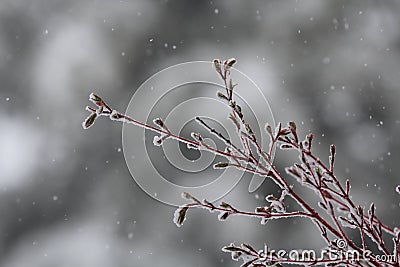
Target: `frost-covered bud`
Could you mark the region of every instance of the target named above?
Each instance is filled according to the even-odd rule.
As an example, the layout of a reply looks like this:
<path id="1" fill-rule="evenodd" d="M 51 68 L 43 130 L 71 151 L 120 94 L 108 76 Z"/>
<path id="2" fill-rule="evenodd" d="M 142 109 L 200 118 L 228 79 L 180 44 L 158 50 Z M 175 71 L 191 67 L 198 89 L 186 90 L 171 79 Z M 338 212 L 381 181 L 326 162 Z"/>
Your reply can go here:
<path id="1" fill-rule="evenodd" d="M 92 126 L 95 121 L 96 117 L 97 119 L 97 115 L 96 113 L 92 113 L 92 114 L 88 116 L 84 122 L 82 123 L 82 127 L 85 129 L 87 129 Z"/>
<path id="2" fill-rule="evenodd" d="M 311 150 L 312 142 L 314 137 L 315 136 L 311 133 L 306 136 L 307 143 L 308 141 L 308 146 L 307 146 L 309 150 Z"/>
<path id="3" fill-rule="evenodd" d="M 220 73 L 221 73 L 221 61 L 218 59 L 214 59 L 213 64 L 214 62 L 214 66 L 217 72 Z"/>
<path id="4" fill-rule="evenodd" d="M 183 192 L 181 195 L 182 198 L 184 199 L 193 201 L 194 203 L 201 204 L 200 200 L 196 198 L 189 193 L 187 192 Z M 203 201 L 207 202 L 206 200 Z"/>
<path id="5" fill-rule="evenodd" d="M 363 214 L 363 207 L 360 205 L 358 205 L 357 210 L 358 213 L 361 217 Z"/>
<path id="6" fill-rule="evenodd" d="M 281 150 L 292 149 L 293 148 L 292 145 L 286 144 L 281 144 L 280 147 Z"/>
<path id="7" fill-rule="evenodd" d="M 238 261 L 242 255 L 242 249 L 237 247 L 236 246 L 234 243 L 232 243 L 228 246 L 226 246 L 222 248 L 222 251 L 226 252 L 231 253 L 231 256 L 233 260 Z"/>
<path id="8" fill-rule="evenodd" d="M 227 96 L 223 94 L 223 93 L 218 91 L 217 94 L 218 97 L 225 100 L 228 100 Z"/>
<path id="9" fill-rule="evenodd" d="M 154 124 L 155 124 L 161 127 L 164 127 L 164 123 L 161 118 L 157 118 L 153 120 Z"/>
<path id="10" fill-rule="evenodd" d="M 163 139 L 159 136 L 155 136 L 153 140 L 153 144 L 156 146 L 161 146 L 163 142 Z"/>
<path id="11" fill-rule="evenodd" d="M 124 118 L 123 117 L 118 111 L 114 110 L 113 110 L 110 115 L 110 119 L 113 120 L 120 121 Z"/>
<path id="12" fill-rule="evenodd" d="M 269 202 L 271 202 L 278 201 L 278 197 L 277 199 L 276 197 L 272 195 L 268 195 L 268 197 L 267 195 L 265 199 Z"/>
<path id="13" fill-rule="evenodd" d="M 286 210 L 285 205 L 280 199 L 278 199 L 272 195 L 268 195 L 266 198 L 267 201 L 271 203 L 270 206 L 277 212 L 284 212 Z"/>
<path id="14" fill-rule="evenodd" d="M 228 217 L 230 214 L 230 212 L 220 212 L 220 214 L 218 216 L 218 220 L 221 221 L 225 221 Z"/>
<path id="15" fill-rule="evenodd" d="M 221 208 L 234 210 L 234 208 L 229 204 L 225 202 L 221 202 L 220 205 Z"/>
<path id="16" fill-rule="evenodd" d="M 186 219 L 186 214 L 189 207 L 185 206 L 181 207 L 180 207 L 175 211 L 173 221 L 178 227 L 181 227 Z"/>
<path id="17" fill-rule="evenodd" d="M 400 228 L 396 227 L 394 227 L 394 230 L 393 228 L 395 235 L 396 236 L 400 236 Z"/>
<path id="18" fill-rule="evenodd" d="M 231 254 L 232 260 L 238 261 L 242 255 L 242 252 L 232 252 Z"/>
<path id="19" fill-rule="evenodd" d="M 336 152 L 336 146 L 332 144 L 330 147 L 330 152 L 332 156 L 334 156 Z"/>
<path id="20" fill-rule="evenodd" d="M 228 167 L 229 165 L 229 163 L 225 162 L 220 162 L 215 164 L 214 164 L 213 168 L 216 169 L 223 169 Z"/>
<path id="21" fill-rule="evenodd" d="M 200 142 L 204 141 L 203 140 L 202 136 L 198 133 L 196 133 L 192 132 L 191 134 L 192 138 Z"/>
<path id="22" fill-rule="evenodd" d="M 224 66 L 225 64 L 225 69 L 228 70 L 236 63 L 236 59 L 235 58 L 231 58 L 227 60 L 223 63 L 225 63 Z"/>
<path id="23" fill-rule="evenodd" d="M 289 127 L 294 130 L 298 129 L 297 128 L 296 123 L 294 121 L 290 121 L 289 123 Z"/>
<path id="24" fill-rule="evenodd" d="M 97 95 L 93 93 L 92 92 L 89 96 L 89 100 L 95 104 L 95 105 L 99 106 L 103 106 L 104 104 L 102 98 Z"/>
<path id="25" fill-rule="evenodd" d="M 251 128 L 249 124 L 247 122 L 245 125 L 246 131 L 248 134 L 253 135 L 254 135 L 254 133 Z"/>
<path id="26" fill-rule="evenodd" d="M 255 212 L 258 213 L 269 213 L 269 207 L 264 207 L 260 206 L 262 207 L 256 207 Z"/>
<path id="27" fill-rule="evenodd" d="M 270 124 L 269 126 L 268 122 L 265 126 L 265 128 L 266 132 L 270 134 L 270 136 L 273 136 L 272 128 Z"/>
<path id="28" fill-rule="evenodd" d="M 183 199 L 192 200 L 193 198 L 193 196 L 187 192 L 183 192 L 181 195 Z"/>

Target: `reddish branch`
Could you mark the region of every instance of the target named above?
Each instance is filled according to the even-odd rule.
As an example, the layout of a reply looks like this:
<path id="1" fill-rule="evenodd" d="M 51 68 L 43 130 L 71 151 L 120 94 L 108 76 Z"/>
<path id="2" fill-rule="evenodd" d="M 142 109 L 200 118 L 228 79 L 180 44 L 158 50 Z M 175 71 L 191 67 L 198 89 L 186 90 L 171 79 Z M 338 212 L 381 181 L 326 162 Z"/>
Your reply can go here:
<path id="1" fill-rule="evenodd" d="M 394 261 L 378 261 L 375 255 L 371 254 L 365 259 L 364 264 L 376 266 L 382 266 L 386 265 L 399 266 L 400 231 L 383 224 L 375 215 L 375 207 L 372 203 L 366 214 L 362 207 L 354 203 L 350 196 L 350 184 L 347 180 L 344 187 L 334 173 L 334 168 L 336 149 L 333 144 L 330 148 L 329 165 L 325 164 L 311 152 L 313 137 L 311 133 L 303 140 L 299 139 L 295 122 L 290 122 L 286 128 L 279 124 L 274 131 L 271 126 L 267 125 L 266 130 L 270 138 L 270 146 L 268 152 L 263 151 L 251 127 L 246 121 L 240 107 L 233 98 L 233 92 L 235 85 L 230 77 L 230 71 L 236 60 L 230 59 L 223 62 L 214 59 L 214 66 L 224 85 L 225 93 L 218 92 L 218 97 L 224 100 L 231 110 L 229 118 L 237 128 L 237 132 L 241 140 L 240 147 L 211 127 L 200 118 L 195 118 L 199 123 L 227 145 L 224 151 L 209 146 L 203 141 L 203 137 L 197 133 L 191 133 L 194 140 L 182 137 L 169 131 L 167 127 L 162 120 L 158 118 L 154 120 L 155 126 L 140 122 L 124 114 L 114 110 L 97 95 L 91 94 L 89 100 L 95 104 L 98 108 L 86 107 L 90 114 L 83 124 L 83 128 L 90 128 L 98 117 L 105 116 L 113 120 L 129 123 L 160 134 L 154 140 L 155 145 L 161 145 L 165 139 L 173 139 L 186 144 L 189 148 L 203 150 L 225 157 L 228 161 L 215 164 L 213 168 L 224 168 L 233 167 L 271 179 L 281 188 L 282 194 L 280 198 L 272 196 L 266 197 L 270 205 L 263 207 L 258 207 L 254 212 L 238 210 L 229 204 L 223 202 L 217 206 L 205 200 L 201 201 L 185 192 L 183 196 L 191 202 L 176 210 L 174 221 L 179 227 L 185 220 L 187 211 L 191 208 L 202 208 L 220 213 L 219 220 L 225 220 L 232 215 L 238 215 L 258 218 L 265 222 L 270 219 L 277 219 L 299 217 L 305 217 L 311 219 L 316 225 L 328 246 L 344 252 L 345 248 L 338 247 L 334 240 L 340 239 L 345 241 L 349 249 L 362 253 L 368 250 L 366 238 L 370 239 L 385 256 L 394 255 Z M 273 150 L 277 147 L 286 150 L 298 151 L 300 162 L 285 169 L 286 173 L 293 177 L 301 184 L 313 190 L 320 199 L 319 205 L 325 212 L 327 218 L 317 211 L 297 194 L 284 176 L 276 168 L 271 161 Z M 313 259 L 309 261 L 297 261 L 276 257 L 267 259 L 249 245 L 243 244 L 239 246 L 227 246 L 223 250 L 232 253 L 232 257 L 242 258 L 244 262 L 242 266 L 268 266 L 272 264 L 278 265 L 282 263 L 303 264 L 344 264 L 348 266 L 360 266 L 361 262 L 353 262 L 349 259 L 345 260 Z M 302 210 L 287 212 L 283 201 L 286 195 L 295 200 Z M 361 239 L 361 247 L 353 242 L 345 231 L 346 227 L 358 229 Z M 384 232 L 393 238 L 392 250 L 385 244 L 383 236 Z M 337 210 L 345 216 L 337 215 Z"/>

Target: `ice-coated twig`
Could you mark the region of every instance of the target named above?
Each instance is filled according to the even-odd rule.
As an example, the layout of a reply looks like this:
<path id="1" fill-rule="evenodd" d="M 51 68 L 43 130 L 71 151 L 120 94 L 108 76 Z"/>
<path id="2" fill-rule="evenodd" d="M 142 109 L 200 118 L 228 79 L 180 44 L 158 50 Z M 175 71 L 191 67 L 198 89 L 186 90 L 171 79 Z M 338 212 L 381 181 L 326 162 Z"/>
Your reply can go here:
<path id="1" fill-rule="evenodd" d="M 233 215 L 251 217 L 259 219 L 264 223 L 271 219 L 285 219 L 299 217 L 309 219 L 313 222 L 328 246 L 343 251 L 338 245 L 337 240 L 345 241 L 349 249 L 362 253 L 373 249 L 370 244 L 374 244 L 389 260 L 385 261 L 379 260 L 371 253 L 361 261 L 352 261 L 352 259 L 324 259 L 317 258 L 306 261 L 283 258 L 273 253 L 266 248 L 261 251 L 255 250 L 251 245 L 243 244 L 239 246 L 232 244 L 223 248 L 225 252 L 231 253 L 233 260 L 242 259 L 244 267 L 277 266 L 284 264 L 311 265 L 380 266 L 400 266 L 400 228 L 392 228 L 382 223 L 376 214 L 376 206 L 372 203 L 367 211 L 361 206 L 355 204 L 350 195 L 351 186 L 348 179 L 343 186 L 334 170 L 335 165 L 336 149 L 335 145 L 330 145 L 330 154 L 327 165 L 312 153 L 313 134 L 308 134 L 302 141 L 297 132 L 297 125 L 293 122 L 289 122 L 285 128 L 279 123 L 274 131 L 270 125 L 266 125 L 265 129 L 270 138 L 269 151 L 263 151 L 250 125 L 245 121 L 245 117 L 240 107 L 233 98 L 235 85 L 230 77 L 231 69 L 236 62 L 234 58 L 223 61 L 217 59 L 213 61 L 214 68 L 224 83 L 224 92 L 217 92 L 217 96 L 222 99 L 231 110 L 228 117 L 236 127 L 242 148 L 210 126 L 200 116 L 195 119 L 212 134 L 224 142 L 226 146 L 224 151 L 212 147 L 206 144 L 200 134 L 192 133 L 193 140 L 185 138 L 171 132 L 165 124 L 162 119 L 158 118 L 153 121 L 156 127 L 143 123 L 113 109 L 96 94 L 90 94 L 89 99 L 97 108 L 89 107 L 85 108 L 90 113 L 81 126 L 86 129 L 92 126 L 99 117 L 104 116 L 112 120 L 131 124 L 160 134 L 154 138 L 154 145 L 161 145 L 165 139 L 172 139 L 184 143 L 190 148 L 204 150 L 226 158 L 227 162 L 215 163 L 214 168 L 221 169 L 233 167 L 268 178 L 275 182 L 282 191 L 280 198 L 270 195 L 265 198 L 270 205 L 255 208 L 254 212 L 240 210 L 227 203 L 222 202 L 217 206 L 206 200 L 201 201 L 187 193 L 182 196 L 190 202 L 177 209 L 174 215 L 174 221 L 178 226 L 182 226 L 186 219 L 188 210 L 194 208 L 201 208 L 219 212 L 218 220 L 224 221 Z M 318 198 L 318 205 L 323 212 L 318 211 L 294 191 L 290 181 L 280 173 L 272 162 L 272 153 L 276 148 L 297 152 L 299 156 L 299 162 L 285 169 L 286 173 L 301 185 L 312 190 Z M 362 244 L 357 244 L 348 235 L 346 228 L 358 229 Z M 285 203 L 286 196 L 291 198 L 299 205 L 297 210 L 287 211 Z M 384 233 L 392 237 L 392 250 L 384 242 Z M 400 194 L 400 185 L 396 187 L 396 192 Z"/>
<path id="2" fill-rule="evenodd" d="M 87 129 L 93 125 L 95 119 L 91 119 L 92 114 L 96 114 L 96 117 L 101 116 L 105 116 L 114 121 L 118 121 L 134 125 L 157 133 L 161 135 L 165 135 L 172 139 L 191 146 L 195 148 L 203 147 L 200 142 L 191 140 L 172 133 L 168 130 L 161 128 L 156 127 L 143 123 L 132 118 L 131 117 L 112 109 L 108 105 L 107 103 L 98 96 L 92 93 L 89 99 L 91 100 L 94 95 L 97 101 L 93 102 L 97 104 L 97 110 L 91 107 L 87 108 L 91 113 L 88 117 L 83 124 L 83 128 Z M 235 159 L 247 162 L 247 158 L 237 155 L 232 154 L 228 152 L 222 151 L 208 146 L 206 150 L 217 155 L 223 156 L 229 158 L 235 158 Z"/>
<path id="3" fill-rule="evenodd" d="M 198 207 L 206 209 L 212 212 L 216 211 L 221 213 L 218 217 L 220 221 L 224 221 L 231 215 L 240 215 L 244 216 L 257 218 L 262 220 L 277 219 L 289 218 L 302 217 L 311 217 L 312 215 L 306 212 L 301 211 L 293 212 L 286 212 L 283 206 L 284 204 L 280 200 L 270 196 L 267 197 L 272 198 L 268 201 L 271 203 L 269 206 L 261 207 L 257 207 L 254 212 L 246 211 L 242 211 L 235 208 L 228 203 L 222 202 L 217 206 L 213 204 L 206 200 L 201 201 L 188 193 L 184 192 L 181 197 L 191 201 L 191 203 L 186 204 L 179 208 L 175 213 L 174 222 L 179 228 L 186 219 L 186 211 L 190 208 Z"/>

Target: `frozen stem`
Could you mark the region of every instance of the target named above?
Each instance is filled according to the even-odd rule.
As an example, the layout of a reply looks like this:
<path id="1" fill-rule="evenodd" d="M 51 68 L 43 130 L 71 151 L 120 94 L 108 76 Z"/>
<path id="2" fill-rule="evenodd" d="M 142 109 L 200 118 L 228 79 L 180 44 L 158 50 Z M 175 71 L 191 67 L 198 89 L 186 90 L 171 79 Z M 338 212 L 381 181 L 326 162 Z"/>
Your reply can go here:
<path id="1" fill-rule="evenodd" d="M 188 193 L 183 193 L 183 197 L 190 202 L 177 209 L 174 215 L 174 223 L 180 227 L 185 222 L 188 210 L 192 208 L 202 208 L 212 212 L 219 212 L 218 220 L 223 221 L 234 215 L 250 217 L 260 219 L 262 224 L 272 219 L 287 219 L 299 217 L 309 219 L 314 223 L 328 247 L 338 248 L 337 240 L 344 240 L 349 248 L 360 253 L 374 249 L 368 246 L 372 244 L 387 256 L 394 255 L 393 261 L 378 261 L 375 255 L 371 254 L 361 262 L 355 262 L 350 259 L 342 260 L 322 259 L 318 258 L 307 261 L 288 260 L 270 252 L 267 247 L 260 251 L 255 250 L 251 245 L 245 244 L 238 245 L 232 244 L 223 248 L 225 252 L 231 253 L 233 260 L 242 259 L 244 267 L 278 266 L 282 264 L 313 265 L 378 266 L 400 266 L 400 230 L 383 224 L 376 215 L 376 206 L 372 204 L 366 213 L 363 207 L 354 203 L 350 195 L 350 182 L 346 179 L 344 187 L 334 172 L 336 149 L 334 145 L 330 145 L 330 154 L 327 165 L 312 153 L 313 134 L 309 134 L 301 141 L 295 122 L 289 122 L 285 128 L 279 123 L 274 130 L 270 125 L 266 125 L 265 130 L 270 138 L 269 151 L 263 151 L 250 125 L 245 121 L 245 117 L 240 107 L 233 98 L 235 85 L 231 77 L 231 69 L 237 61 L 233 58 L 223 61 L 217 59 L 213 61 L 213 65 L 224 85 L 224 92 L 217 92 L 217 96 L 230 108 L 229 118 L 235 126 L 240 140 L 240 144 L 233 144 L 231 140 L 210 126 L 201 117 L 196 117 L 196 121 L 212 134 L 224 142 L 227 147 L 223 151 L 209 146 L 203 141 L 203 137 L 197 133 L 192 133 L 192 139 L 185 138 L 171 132 L 161 118 L 155 118 L 153 126 L 136 120 L 111 108 L 101 97 L 95 94 L 90 94 L 89 99 L 97 108 L 87 107 L 86 109 L 90 114 L 82 124 L 85 129 L 92 127 L 96 120 L 103 116 L 113 120 L 132 124 L 159 134 L 154 140 L 154 145 L 161 145 L 165 139 L 172 139 L 184 143 L 191 149 L 201 149 L 225 157 L 228 161 L 216 163 L 213 168 L 220 169 L 233 167 L 268 178 L 275 182 L 282 191 L 281 197 L 267 196 L 267 205 L 258 207 L 253 211 L 242 211 L 225 202 L 216 205 L 206 200 L 201 201 Z M 271 160 L 273 151 L 277 148 L 284 150 L 293 151 L 299 155 L 299 162 L 285 169 L 286 173 L 302 186 L 310 189 L 316 194 L 321 212 L 314 209 L 312 204 L 305 200 L 295 192 L 289 180 L 279 172 Z M 361 241 L 360 245 L 356 244 L 346 232 L 346 228 L 358 229 Z M 291 211 L 286 211 L 285 198 L 290 197 L 298 204 L 298 208 Z M 384 241 L 384 233 L 392 238 L 392 249 L 388 248 Z M 396 192 L 400 193 L 400 186 L 396 186 Z"/>

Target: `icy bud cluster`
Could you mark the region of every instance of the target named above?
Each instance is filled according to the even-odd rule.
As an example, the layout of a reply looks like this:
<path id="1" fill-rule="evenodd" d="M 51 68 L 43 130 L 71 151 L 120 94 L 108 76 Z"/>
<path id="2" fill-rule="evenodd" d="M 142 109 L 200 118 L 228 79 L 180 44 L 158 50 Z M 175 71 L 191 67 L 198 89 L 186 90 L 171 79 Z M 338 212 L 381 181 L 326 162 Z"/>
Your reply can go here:
<path id="1" fill-rule="evenodd" d="M 171 137 L 171 133 L 161 118 L 157 118 L 153 120 L 153 123 L 157 126 L 158 126 L 161 131 L 159 136 L 155 136 L 153 140 L 153 144 L 156 146 L 161 146 L 165 140 Z"/>
<path id="2" fill-rule="evenodd" d="M 86 110 L 90 112 L 90 115 L 86 118 L 82 124 L 83 129 L 87 129 L 91 127 L 94 123 L 98 116 L 101 116 L 104 110 L 104 103 L 102 99 L 97 95 L 93 93 L 92 92 L 89 96 L 89 100 L 97 106 L 97 109 L 87 106 L 86 109 Z"/>

